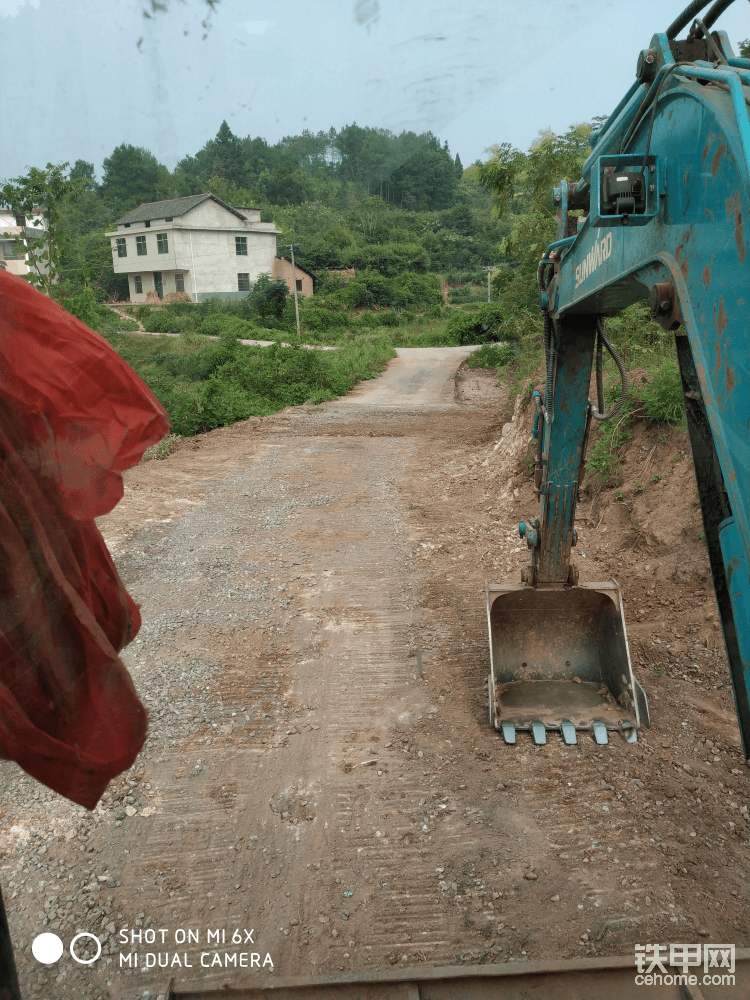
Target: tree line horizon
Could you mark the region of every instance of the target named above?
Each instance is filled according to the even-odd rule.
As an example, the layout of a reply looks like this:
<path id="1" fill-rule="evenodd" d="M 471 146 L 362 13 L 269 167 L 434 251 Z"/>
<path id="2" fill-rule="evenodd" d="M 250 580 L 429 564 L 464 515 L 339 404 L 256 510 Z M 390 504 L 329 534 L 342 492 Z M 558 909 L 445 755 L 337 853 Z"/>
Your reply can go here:
<path id="1" fill-rule="evenodd" d="M 81 180 L 113 206 L 122 206 L 122 214 L 141 204 L 210 191 L 226 200 L 287 207 L 313 200 L 338 200 L 335 195 L 354 197 L 378 196 L 384 203 L 416 211 L 433 211 L 448 208 L 455 202 L 455 188 L 464 171 L 459 154 L 451 155 L 448 145 L 430 132 L 419 133 L 403 131 L 398 135 L 385 128 L 361 127 L 356 123 L 315 133 L 305 129 L 300 135 L 285 137 L 271 145 L 263 137 L 236 137 L 224 119 L 215 137 L 208 140 L 196 154 L 182 157 L 172 172 L 144 147 L 122 142 L 102 163 L 102 182 L 97 182 L 94 164 L 79 158 L 70 171 L 71 178 Z"/>

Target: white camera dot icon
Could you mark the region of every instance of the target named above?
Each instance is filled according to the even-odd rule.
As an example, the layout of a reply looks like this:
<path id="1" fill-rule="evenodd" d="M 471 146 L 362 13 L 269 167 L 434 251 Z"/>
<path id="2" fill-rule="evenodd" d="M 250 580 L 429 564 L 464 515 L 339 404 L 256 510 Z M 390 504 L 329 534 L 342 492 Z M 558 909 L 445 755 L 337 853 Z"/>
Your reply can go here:
<path id="1" fill-rule="evenodd" d="M 69 949 L 71 957 L 79 964 L 86 965 L 93 964 L 100 956 L 102 952 L 101 940 L 94 934 L 87 932 L 80 932 L 72 939 Z M 37 961 L 43 964 L 52 965 L 60 959 L 64 949 L 63 943 L 59 936 L 53 933 L 47 932 L 37 936 L 32 943 L 32 953 Z M 96 943 L 96 954 L 91 958 L 86 959 L 79 957 L 75 950 L 76 943 L 83 938 L 89 938 Z M 87 944 L 80 946 L 85 950 Z"/>
<path id="2" fill-rule="evenodd" d="M 56 934 L 47 932 L 39 935 L 34 939 L 32 946 L 32 953 L 38 962 L 49 965 L 58 961 L 62 954 L 64 949 L 63 942 Z"/>

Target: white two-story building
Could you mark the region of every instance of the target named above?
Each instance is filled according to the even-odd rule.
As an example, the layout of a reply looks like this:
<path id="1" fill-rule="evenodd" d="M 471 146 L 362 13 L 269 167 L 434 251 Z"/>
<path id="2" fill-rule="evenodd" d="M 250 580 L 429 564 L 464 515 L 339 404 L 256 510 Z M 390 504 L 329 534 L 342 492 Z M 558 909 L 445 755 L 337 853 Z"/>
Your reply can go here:
<path id="1" fill-rule="evenodd" d="M 245 296 L 254 282 L 261 274 L 274 275 L 278 268 L 276 257 L 276 239 L 280 232 L 273 223 L 261 222 L 259 209 L 231 207 L 209 192 L 139 206 L 116 222 L 117 230 L 106 234 L 111 238 L 114 272 L 128 275 L 131 302 L 143 302 L 149 292 L 156 291 L 160 298 L 172 292 L 185 292 L 196 302 L 213 297 L 232 298 Z"/>
<path id="2" fill-rule="evenodd" d="M 24 233 L 27 229 L 33 237 L 38 237 L 47 227 L 41 210 L 35 210 L 34 214 L 28 217 L 21 215 L 16 215 L 7 209 L 0 209 L 0 269 L 21 276 L 27 275 L 31 270 L 29 262 L 29 255 L 24 252 Z M 39 269 L 40 273 L 49 273 L 46 264 L 40 262 Z"/>

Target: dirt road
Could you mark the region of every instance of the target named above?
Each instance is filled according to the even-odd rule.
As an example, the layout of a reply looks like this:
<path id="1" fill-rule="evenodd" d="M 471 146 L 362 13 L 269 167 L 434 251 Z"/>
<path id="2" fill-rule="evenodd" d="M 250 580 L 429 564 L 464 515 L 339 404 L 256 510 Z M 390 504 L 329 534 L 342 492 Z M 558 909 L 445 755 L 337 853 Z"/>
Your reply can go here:
<path id="1" fill-rule="evenodd" d="M 523 474 L 528 415 L 519 410 L 514 421 L 491 373 L 458 368 L 466 349 L 401 350 L 384 375 L 334 403 L 298 408 L 185 441 L 168 460 L 143 464 L 126 475 L 126 497 L 100 525 L 127 587 L 142 607 L 143 629 L 122 656 L 150 713 L 149 740 L 133 770 L 114 785 L 92 816 L 47 792 L 9 763 L 0 764 L 2 880 L 26 998 L 158 998 L 170 978 L 211 988 L 321 972 L 631 952 L 635 941 L 713 940 L 746 943 L 747 779 L 709 597 L 677 582 L 672 589 L 686 616 L 707 605 L 703 668 L 720 681 L 699 687 L 678 675 L 666 690 L 645 651 L 675 620 L 656 610 L 642 618 L 637 672 L 652 700 L 654 728 L 637 746 L 522 742 L 512 750 L 488 727 L 483 685 L 489 667 L 482 586 L 489 576 L 516 578 L 526 560 L 514 525 L 534 511 L 530 481 Z M 650 585 L 635 567 L 627 581 L 617 572 L 613 518 L 596 529 L 580 528 L 589 580 L 618 575 L 626 596 Z M 47 969 L 30 957 L 31 940 L 52 929 L 67 943 L 79 929 L 103 939 L 103 955 L 88 968 L 65 956 Z M 122 963 L 137 952 L 139 968 Z"/>

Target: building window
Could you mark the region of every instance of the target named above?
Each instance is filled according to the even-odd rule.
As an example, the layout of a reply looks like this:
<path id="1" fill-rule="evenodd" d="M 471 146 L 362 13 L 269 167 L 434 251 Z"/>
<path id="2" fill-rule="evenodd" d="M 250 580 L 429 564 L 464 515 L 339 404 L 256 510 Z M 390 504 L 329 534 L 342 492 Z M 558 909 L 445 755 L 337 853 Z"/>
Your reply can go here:
<path id="1" fill-rule="evenodd" d="M 173 221 L 173 217 L 165 217 L 165 220 L 163 221 L 168 222 Z"/>
<path id="2" fill-rule="evenodd" d="M 235 236 L 236 251 L 236 255 L 247 255 L 247 237 L 241 236 Z"/>
<path id="3" fill-rule="evenodd" d="M 249 273 L 238 273 L 238 291 L 250 291 L 250 282 Z"/>
<path id="4" fill-rule="evenodd" d="M 184 274 L 178 272 L 175 276 L 175 288 L 177 292 L 185 292 L 184 281 Z"/>
<path id="5" fill-rule="evenodd" d="M 132 223 L 125 223 L 123 224 L 124 228 L 130 228 L 131 224 Z"/>
<path id="6" fill-rule="evenodd" d="M 14 217 L 16 226 L 21 227 L 26 227 L 26 215 L 18 215 Z"/>
<path id="7" fill-rule="evenodd" d="M 151 222 L 147 220 L 147 221 L 144 222 L 144 226 L 147 228 L 149 228 L 151 224 Z"/>
<path id="8" fill-rule="evenodd" d="M 296 290 L 299 292 L 303 291 L 302 290 L 302 280 L 300 279 L 295 279 L 296 283 Z"/>
<path id="9" fill-rule="evenodd" d="M 2 240 L 0 243 L 0 247 L 2 250 L 2 254 L 5 260 L 15 260 L 20 259 L 22 255 L 20 254 L 18 249 L 19 245 L 18 241 L 8 240 Z"/>
<path id="10" fill-rule="evenodd" d="M 136 236 L 137 255 L 146 255 L 147 253 L 146 239 L 145 235 Z"/>
<path id="11" fill-rule="evenodd" d="M 166 233 L 158 233 L 157 236 L 157 249 L 158 253 L 168 253 L 168 239 Z"/>
<path id="12" fill-rule="evenodd" d="M 143 290 L 142 283 L 142 277 L 139 275 L 134 276 L 134 285 L 136 294 L 141 294 Z"/>
<path id="13" fill-rule="evenodd" d="M 127 247 L 125 238 L 117 238 L 116 241 L 117 255 L 121 258 L 127 257 Z"/>

